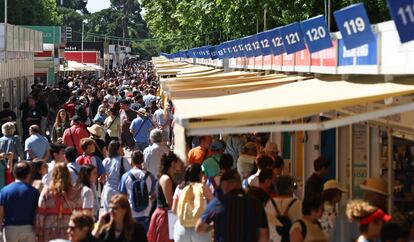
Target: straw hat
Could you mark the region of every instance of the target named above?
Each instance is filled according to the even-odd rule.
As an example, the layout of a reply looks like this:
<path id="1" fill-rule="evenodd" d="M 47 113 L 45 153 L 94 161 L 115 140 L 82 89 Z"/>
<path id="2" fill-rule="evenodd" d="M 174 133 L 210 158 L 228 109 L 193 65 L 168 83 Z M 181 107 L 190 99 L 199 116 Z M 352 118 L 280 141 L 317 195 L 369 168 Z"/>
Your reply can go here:
<path id="1" fill-rule="evenodd" d="M 265 147 L 264 150 L 266 152 L 273 152 L 277 153 L 279 152 L 277 144 L 272 142 L 267 142 Z"/>
<path id="2" fill-rule="evenodd" d="M 388 191 L 387 183 L 382 179 L 380 178 L 369 178 L 363 182 L 360 186 L 363 190 L 374 192 L 385 196 L 389 196 Z"/>
<path id="3" fill-rule="evenodd" d="M 93 124 L 91 127 L 87 127 L 87 129 L 91 134 L 96 136 L 100 138 L 104 136 L 104 134 L 101 126 L 97 124 Z"/>
<path id="4" fill-rule="evenodd" d="M 147 116 L 147 113 L 145 108 L 141 108 L 136 112 L 140 115 L 143 116 Z"/>
<path id="5" fill-rule="evenodd" d="M 346 192 L 344 193 L 348 192 L 348 190 L 340 186 L 338 182 L 336 180 L 330 179 L 332 180 L 329 180 L 325 182 L 323 187 L 323 191 L 330 189 L 337 189 L 341 191 L 342 192 Z"/>

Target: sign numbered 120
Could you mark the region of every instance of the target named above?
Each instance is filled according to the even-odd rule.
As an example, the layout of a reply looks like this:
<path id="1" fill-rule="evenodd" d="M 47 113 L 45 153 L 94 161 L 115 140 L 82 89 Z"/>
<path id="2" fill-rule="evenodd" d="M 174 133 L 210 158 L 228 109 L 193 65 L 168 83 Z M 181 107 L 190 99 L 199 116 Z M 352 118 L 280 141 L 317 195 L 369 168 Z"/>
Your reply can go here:
<path id="1" fill-rule="evenodd" d="M 358 3 L 360 4 L 355 4 L 334 12 L 335 20 L 340 31 L 346 47 L 348 49 L 352 49 L 369 43 L 375 41 L 375 37 L 372 31 L 370 23 L 363 3 Z"/>
<path id="2" fill-rule="evenodd" d="M 414 40 L 414 0 L 388 0 L 388 7 L 397 29 L 402 43 L 405 43 L 409 41 Z"/>
<path id="3" fill-rule="evenodd" d="M 300 25 L 305 39 L 310 52 L 311 53 L 317 52 L 328 48 L 332 47 L 332 41 L 323 15 L 320 15 L 301 22 Z"/>

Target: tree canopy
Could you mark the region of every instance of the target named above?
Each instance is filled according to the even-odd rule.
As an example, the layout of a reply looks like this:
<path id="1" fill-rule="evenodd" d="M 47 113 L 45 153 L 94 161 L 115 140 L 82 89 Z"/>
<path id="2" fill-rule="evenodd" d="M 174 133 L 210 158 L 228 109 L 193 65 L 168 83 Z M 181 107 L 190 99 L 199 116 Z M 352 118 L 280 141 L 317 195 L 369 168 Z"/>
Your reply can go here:
<path id="1" fill-rule="evenodd" d="M 217 44 L 223 41 L 253 34 L 264 30 L 264 10 L 267 9 L 267 29 L 273 28 L 309 18 L 317 15 L 324 14 L 325 9 L 323 0 L 318 1 L 310 0 L 141 0 L 141 4 L 145 10 L 144 18 L 146 21 L 153 37 L 158 38 L 162 51 L 175 51 L 208 44 Z M 372 23 L 377 23 L 382 21 L 389 20 L 389 16 L 386 4 L 386 0 L 363 0 L 367 9 L 368 14 Z M 352 0 L 331 0 L 331 15 L 335 11 L 356 2 Z M 333 17 L 331 17 L 331 31 L 337 31 Z"/>
<path id="2" fill-rule="evenodd" d="M 40 0 L 42 1 L 25 0 L 11 1 L 9 0 L 7 9 L 8 11 L 7 18 L 8 16 L 8 23 L 18 25 L 60 25 L 62 22 L 60 17 L 57 12 L 56 4 L 56 0 Z M 4 7 L 4 0 L 0 0 L 0 21 L 3 22 L 4 16 L 3 5 Z"/>

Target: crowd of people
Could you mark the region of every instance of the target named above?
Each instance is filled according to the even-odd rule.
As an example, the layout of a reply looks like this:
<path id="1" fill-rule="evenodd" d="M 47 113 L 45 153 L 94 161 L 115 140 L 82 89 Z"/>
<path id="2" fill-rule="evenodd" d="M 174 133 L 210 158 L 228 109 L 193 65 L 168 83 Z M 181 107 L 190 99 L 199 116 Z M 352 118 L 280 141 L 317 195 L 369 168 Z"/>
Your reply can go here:
<path id="1" fill-rule="evenodd" d="M 21 107 L 21 133 L 17 132 L 16 115 L 5 102 L 0 117 L 2 136 L 0 140 L 0 226 L 4 242 L 39 242 L 64 240 L 74 242 L 123 242 L 130 241 L 169 242 L 201 242 L 206 241 L 233 242 L 246 241 L 275 242 L 382 241 L 386 242 L 414 240 L 414 229 L 409 220 L 403 222 L 391 219 L 387 212 L 387 185 L 379 178 L 369 178 L 361 187 L 364 192 L 364 200 L 348 201 L 346 208 L 340 207 L 342 194 L 348 192 L 337 181 L 324 179 L 330 165 L 330 161 L 320 156 L 314 162 L 315 173 L 306 180 L 303 197 L 295 179 L 288 173 L 276 144 L 270 142 L 269 135 L 261 133 L 237 135 L 188 137 L 188 158 L 184 163 L 171 151 L 174 144 L 172 130 L 174 108 L 171 102 L 160 96 L 159 80 L 148 63 L 133 61 L 106 73 L 102 79 L 92 75 L 63 77 L 53 88 L 36 81 L 31 92 Z"/>

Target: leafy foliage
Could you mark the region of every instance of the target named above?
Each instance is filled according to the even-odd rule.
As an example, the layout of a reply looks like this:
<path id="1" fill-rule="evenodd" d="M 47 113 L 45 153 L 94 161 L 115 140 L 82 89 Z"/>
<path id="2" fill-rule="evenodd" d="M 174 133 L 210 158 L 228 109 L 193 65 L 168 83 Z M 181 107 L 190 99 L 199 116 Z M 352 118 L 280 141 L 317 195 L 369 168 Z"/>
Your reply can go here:
<path id="1" fill-rule="evenodd" d="M 160 47 L 162 51 L 175 51 L 208 44 L 216 44 L 231 39 L 238 38 L 256 33 L 264 30 L 264 9 L 267 9 L 267 29 L 285 25 L 297 21 L 302 20 L 325 13 L 324 0 L 315 1 L 313 0 L 141 0 L 141 4 L 145 10 L 145 18 L 151 33 L 154 37 L 159 39 Z M 386 4 L 386 0 L 363 0 L 372 23 L 377 23 L 382 21 L 389 20 L 389 16 Z M 358 1 L 352 0 L 331 0 L 331 14 L 335 11 Z M 336 26 L 332 15 L 331 20 L 332 31 L 336 31 Z"/>
<path id="2" fill-rule="evenodd" d="M 58 7 L 62 7 L 71 9 L 76 10 L 80 10 L 83 14 L 87 14 L 89 13 L 86 7 L 88 1 L 86 0 L 66 0 L 60 1 L 62 0 L 56 0 L 58 4 Z M 62 5 L 60 4 L 63 3 Z"/>
<path id="3" fill-rule="evenodd" d="M 16 0 L 12 1 L 8 0 L 8 23 L 18 25 L 61 25 L 61 18 L 58 16 L 56 6 L 56 0 L 35 0 L 37 1 L 29 0 Z M 4 18 L 4 13 L 3 9 L 4 4 L 4 0 L 0 0 L 1 11 L 0 12 L 0 16 L 1 22 Z"/>
<path id="4" fill-rule="evenodd" d="M 80 41 L 81 39 L 81 33 L 82 23 L 84 16 L 80 13 L 74 10 L 74 9 L 63 7 L 58 7 L 57 11 L 62 20 L 62 24 L 63 22 L 65 27 L 66 26 L 72 27 L 72 41 Z"/>

